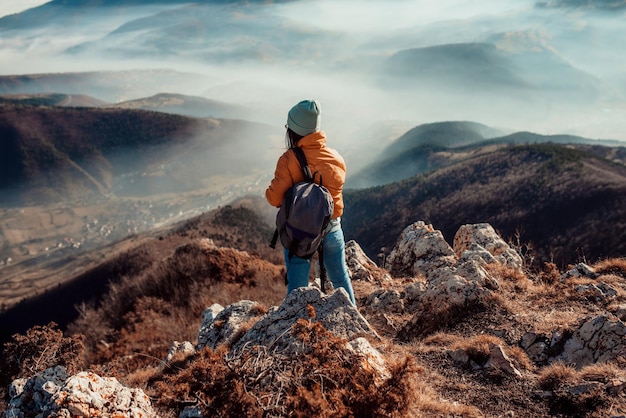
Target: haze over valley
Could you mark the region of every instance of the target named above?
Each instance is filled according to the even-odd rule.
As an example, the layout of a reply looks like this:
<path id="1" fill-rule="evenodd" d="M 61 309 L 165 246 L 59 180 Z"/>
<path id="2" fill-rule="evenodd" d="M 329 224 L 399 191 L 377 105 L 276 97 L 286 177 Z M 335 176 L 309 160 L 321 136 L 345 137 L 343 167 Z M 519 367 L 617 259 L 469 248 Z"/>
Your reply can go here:
<path id="1" fill-rule="evenodd" d="M 322 103 L 322 124 L 331 145 L 344 155 L 349 169 L 348 188 L 361 189 L 414 178 L 498 150 L 502 159 L 513 158 L 503 148 L 530 143 L 573 143 L 586 157 L 575 157 L 608 176 L 592 183 L 613 199 L 623 183 L 623 143 L 626 139 L 626 57 L 621 53 L 626 9 L 621 2 L 525 1 L 394 1 L 312 0 L 272 2 L 120 0 L 57 0 L 19 4 L 22 9 L 0 9 L 0 55 L 0 303 L 6 307 L 55 285 L 61 275 L 67 279 L 105 256 L 106 250 L 85 261 L 78 257 L 134 235 L 196 216 L 245 195 L 261 196 L 273 173 L 275 161 L 283 150 L 286 111 L 300 99 L 314 97 Z M 499 217 L 486 209 L 453 222 L 478 222 Z M 372 257 L 391 238 L 382 236 L 363 244 Z M 357 227 L 363 220 L 346 219 L 347 233 L 368 239 Z M 409 222 L 415 219 L 379 209 L 380 216 Z M 347 191 L 347 201 L 362 202 L 362 191 Z M 590 157 L 606 159 L 611 164 L 587 163 Z M 510 179 L 505 172 L 494 172 L 491 179 Z M 557 173 L 566 185 L 573 181 L 565 172 Z M 394 192 L 378 190 L 380 196 L 396 199 Z M 505 231 L 510 235 L 516 227 L 512 220 Z M 622 200 L 605 201 L 607 209 Z M 413 214 L 421 220 L 429 211 Z M 598 257 L 606 254 L 594 247 Z"/>

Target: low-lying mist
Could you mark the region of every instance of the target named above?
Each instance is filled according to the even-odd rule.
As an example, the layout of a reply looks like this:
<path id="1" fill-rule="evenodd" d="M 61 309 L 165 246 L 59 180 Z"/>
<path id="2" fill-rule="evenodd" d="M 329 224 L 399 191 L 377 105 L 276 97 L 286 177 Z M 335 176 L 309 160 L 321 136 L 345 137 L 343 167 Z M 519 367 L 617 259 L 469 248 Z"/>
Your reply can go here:
<path id="1" fill-rule="evenodd" d="M 149 73 L 144 80 L 120 81 L 119 94 L 106 97 L 95 76 L 91 88 L 82 85 L 84 92 L 110 102 L 134 99 L 164 92 L 199 96 L 250 109 L 243 119 L 268 124 L 280 135 L 288 108 L 302 98 L 315 97 L 323 104 L 322 128 L 328 133 L 330 144 L 344 153 L 349 165 L 363 166 L 398 130 L 436 121 L 467 120 L 509 130 L 526 130 L 544 134 L 568 133 L 593 138 L 626 139 L 626 65 L 620 43 L 624 37 L 623 10 L 604 10 L 591 6 L 572 8 L 553 2 L 547 7 L 521 0 L 470 2 L 459 0 L 437 2 L 401 0 L 388 1 L 324 0 L 242 4 L 202 3 L 100 8 L 86 5 L 70 19 L 60 3 L 55 1 L 28 11 L 31 23 L 20 30 L 14 21 L 0 20 L 0 72 L 4 75 L 147 69 L 168 69 L 177 75 L 151 82 Z M 55 86 L 59 93 L 73 89 L 71 81 Z M 48 19 L 37 28 L 31 24 L 47 12 Z M 390 128 L 381 133 L 381 125 Z"/>

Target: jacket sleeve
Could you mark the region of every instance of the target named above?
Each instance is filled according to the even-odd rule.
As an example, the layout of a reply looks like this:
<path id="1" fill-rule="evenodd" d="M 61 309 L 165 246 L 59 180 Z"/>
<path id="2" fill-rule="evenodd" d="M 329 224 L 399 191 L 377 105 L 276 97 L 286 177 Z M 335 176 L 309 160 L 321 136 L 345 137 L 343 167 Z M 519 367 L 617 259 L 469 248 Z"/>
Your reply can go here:
<path id="1" fill-rule="evenodd" d="M 280 207 L 285 193 L 293 184 L 293 180 L 290 173 L 287 157 L 287 153 L 284 153 L 278 160 L 274 176 L 270 184 L 265 193 L 266 198 L 270 205 L 276 207 Z"/>

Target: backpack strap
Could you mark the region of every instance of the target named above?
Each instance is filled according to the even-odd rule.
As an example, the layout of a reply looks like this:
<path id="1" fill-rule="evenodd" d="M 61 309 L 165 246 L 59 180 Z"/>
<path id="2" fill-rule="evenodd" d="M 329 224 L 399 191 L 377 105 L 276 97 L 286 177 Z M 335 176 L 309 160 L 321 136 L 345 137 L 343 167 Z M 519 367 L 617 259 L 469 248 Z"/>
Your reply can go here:
<path id="1" fill-rule="evenodd" d="M 319 185 L 322 186 L 323 184 L 322 176 L 319 172 L 311 173 L 311 171 L 302 148 L 296 146 L 296 147 L 292 148 L 298 160 L 302 170 L 304 177 L 305 181 L 312 183 L 316 182 L 314 179 L 316 174 L 318 174 L 320 179 Z"/>

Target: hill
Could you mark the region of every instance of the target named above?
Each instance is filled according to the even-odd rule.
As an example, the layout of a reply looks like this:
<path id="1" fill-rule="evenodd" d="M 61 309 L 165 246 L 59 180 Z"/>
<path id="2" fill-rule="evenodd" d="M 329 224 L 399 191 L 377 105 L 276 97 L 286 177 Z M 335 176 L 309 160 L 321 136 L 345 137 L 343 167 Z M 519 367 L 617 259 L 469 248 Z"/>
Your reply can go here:
<path id="1" fill-rule="evenodd" d="M 255 173 L 257 169 L 271 171 L 273 157 L 269 140 L 264 143 L 260 138 L 269 136 L 267 128 L 262 125 L 232 120 L 198 119 L 163 113 L 120 109 L 70 108 L 10 105 L 0 105 L 0 193 L 4 205 L 35 205 L 63 200 L 106 195 L 112 193 L 124 196 L 147 196 L 153 194 L 178 193 L 205 188 L 213 176 L 245 176 Z M 244 147 L 248 152 L 240 152 Z"/>
<path id="2" fill-rule="evenodd" d="M 73 72 L 6 75 L 0 76 L 0 94 L 7 95 L 52 94 L 81 95 L 87 95 L 109 103 L 115 103 L 149 96 L 161 93 L 162 86 L 175 86 L 180 91 L 197 91 L 197 86 L 208 82 L 206 77 L 199 74 L 163 69 L 147 69 L 145 70 L 106 71 Z"/>
<path id="3" fill-rule="evenodd" d="M 359 188 L 377 186 L 402 180 L 419 174 L 431 172 L 447 165 L 487 152 L 491 152 L 500 147 L 515 144 L 535 144 L 544 143 L 588 145 L 587 149 L 604 158 L 609 158 L 616 162 L 625 163 L 623 150 L 626 143 L 622 141 L 584 138 L 572 135 L 542 135 L 530 132 L 517 132 L 505 135 L 503 131 L 473 122 L 448 121 L 420 125 L 409 130 L 381 151 L 371 162 L 354 174 L 350 175 L 347 182 L 348 187 Z"/>
<path id="4" fill-rule="evenodd" d="M 427 88 L 434 92 L 459 95 L 480 93 L 478 99 L 491 99 L 501 94 L 505 94 L 516 101 L 541 102 L 547 99 L 566 99 L 579 105 L 589 106 L 599 99 L 602 86 L 597 78 L 573 66 L 539 40 L 533 40 L 518 34 L 505 33 L 492 35 L 490 42 L 446 44 L 401 50 L 390 57 L 386 63 L 380 77 L 384 85 L 399 89 L 410 90 L 416 87 Z"/>
<path id="5" fill-rule="evenodd" d="M 202 97 L 168 93 L 160 93 L 150 97 L 131 100 L 117 103 L 111 107 L 127 109 L 139 109 L 157 111 L 168 113 L 178 114 L 195 117 L 205 117 L 237 119 L 242 119 L 252 114 L 251 110 L 241 106 L 232 105 L 214 100 L 207 99 Z"/>
<path id="6" fill-rule="evenodd" d="M 270 249 L 268 243 L 274 231 L 267 220 L 268 207 L 260 207 L 258 199 L 243 198 L 237 202 L 172 225 L 128 236 L 113 243 L 79 254 L 69 254 L 66 259 L 55 259 L 54 263 L 37 265 L 37 278 L 28 276 L 33 274 L 21 266 L 21 280 L 11 284 L 13 294 L 20 291 L 21 285 L 23 298 L 21 302 L 8 304 L 6 282 L 0 289 L 1 302 L 0 320 L 3 324 L 0 341 L 7 341 L 12 333 L 23 332 L 34 325 L 45 325 L 51 320 L 64 327 L 76 319 L 79 312 L 75 307 L 100 306 L 108 287 L 136 283 L 140 276 L 148 279 L 154 275 L 177 275 L 177 281 L 190 280 L 188 286 L 200 286 L 203 280 L 209 280 L 212 276 L 206 272 L 191 274 L 192 264 L 185 264 L 186 260 L 194 263 L 202 261 L 179 250 L 192 242 L 200 240 L 210 241 L 217 246 L 233 248 L 250 253 L 246 256 L 233 252 L 214 259 L 211 274 L 218 269 L 225 269 L 220 278 L 221 283 L 210 284 L 214 292 L 219 293 L 220 286 L 226 286 L 221 297 L 216 295 L 216 301 L 226 304 L 235 302 L 245 288 L 269 285 L 266 281 L 254 283 L 256 268 L 267 263 L 282 264 L 282 254 L 277 250 Z M 164 273 L 162 263 L 176 253 L 182 257 L 177 272 Z M 274 291 L 268 289 L 266 303 L 274 303 L 279 300 Z M 198 315 L 202 306 L 195 307 L 185 298 L 192 315 Z M 277 283 L 282 286 L 283 281 L 279 268 L 271 267 L 272 275 L 281 275 Z M 2 276 L 8 280 L 11 272 L 5 268 Z M 241 282 L 241 273 L 245 273 L 245 282 Z M 227 271 L 236 268 L 237 273 Z M 278 291 L 282 297 L 282 287 Z"/>
<path id="7" fill-rule="evenodd" d="M 346 215 L 343 219 L 346 236 L 359 242 L 370 257 L 376 258 L 384 247 L 388 253 L 403 226 L 419 220 L 441 225 L 444 236 L 450 240 L 457 229 L 464 224 L 486 221 L 493 225 L 506 240 L 515 240 L 533 247 L 532 254 L 538 265 L 549 260 L 563 266 L 584 259 L 594 260 L 626 253 L 625 245 L 614 231 L 622 227 L 626 218 L 625 208 L 626 168 L 623 164 L 623 150 L 620 164 L 595 156 L 589 149 L 579 150 L 566 145 L 548 144 L 536 144 L 505 147 L 473 156 L 469 153 L 465 159 L 435 171 L 391 184 L 363 190 L 350 190 L 345 193 Z M 609 155 L 614 150 L 599 147 Z"/>
<path id="8" fill-rule="evenodd" d="M 172 241 L 158 257 L 144 260 L 145 254 L 136 252 L 134 267 L 150 260 L 154 263 L 111 283 L 97 305 L 81 306 L 79 318 L 62 333 L 54 323 L 33 327 L 4 345 L 0 364 L 0 412 L 34 414 L 49 410 L 61 414 L 142 415 L 169 418 L 188 416 L 291 416 L 294 410 L 309 416 L 462 416 L 471 418 L 505 416 L 553 417 L 558 416 L 602 417 L 625 413 L 626 374 L 623 369 L 626 295 L 621 285 L 626 275 L 625 259 L 612 259 L 589 265 L 582 263 L 562 273 L 552 263 L 536 275 L 527 272 L 521 257 L 486 224 L 469 225 L 458 230 L 452 247 L 432 225 L 410 224 L 398 238 L 388 270 L 377 268 L 360 251 L 357 243 L 349 242 L 347 254 L 359 306 L 352 305 L 343 291 L 322 294 L 316 286 L 297 289 L 285 297 L 281 268 L 247 252 L 213 243 L 197 225 L 159 237 L 160 242 Z M 215 214 L 213 226 L 236 223 L 241 234 L 260 221 L 247 210 L 231 208 Z M 259 236 L 253 227 L 249 237 Z"/>
<path id="9" fill-rule="evenodd" d="M 0 103 L 11 104 L 20 104 L 24 105 L 45 106 L 74 107 L 97 107 L 105 105 L 107 103 L 100 100 L 86 95 L 43 93 L 39 93 L 37 94 L 24 94 L 0 95 Z"/>

